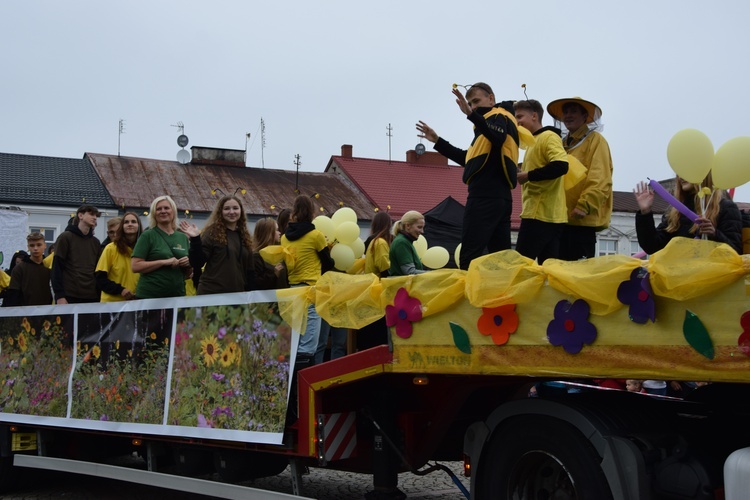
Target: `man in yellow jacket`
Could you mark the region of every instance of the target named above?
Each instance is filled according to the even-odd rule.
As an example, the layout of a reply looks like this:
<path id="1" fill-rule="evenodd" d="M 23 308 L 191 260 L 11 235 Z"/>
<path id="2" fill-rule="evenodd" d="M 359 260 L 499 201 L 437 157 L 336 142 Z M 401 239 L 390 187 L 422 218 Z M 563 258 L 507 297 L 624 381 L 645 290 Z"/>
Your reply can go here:
<path id="1" fill-rule="evenodd" d="M 580 161 L 586 169 L 586 173 L 582 180 L 566 190 L 566 198 L 568 221 L 561 236 L 559 258 L 570 261 L 594 257 L 596 253 L 596 233 L 608 227 L 613 207 L 612 178 L 613 167 L 608 143 L 597 130 L 602 112 L 598 106 L 579 97 L 557 99 L 548 105 L 547 110 L 554 119 L 564 125 L 567 131 L 563 141 L 566 152 Z"/>
<path id="2" fill-rule="evenodd" d="M 516 119 L 519 125 L 530 131 L 535 139 L 535 143 L 527 148 L 517 179 L 522 186 L 522 203 L 521 222 L 516 245 L 516 251 L 531 259 L 536 259 L 540 265 L 548 258 L 558 258 L 560 237 L 568 220 L 566 209 L 566 199 L 564 185 L 564 177 L 568 170 L 568 158 L 562 143 L 559 129 L 551 126 L 542 126 L 543 108 L 539 101 L 531 99 L 518 101 L 514 105 Z"/>

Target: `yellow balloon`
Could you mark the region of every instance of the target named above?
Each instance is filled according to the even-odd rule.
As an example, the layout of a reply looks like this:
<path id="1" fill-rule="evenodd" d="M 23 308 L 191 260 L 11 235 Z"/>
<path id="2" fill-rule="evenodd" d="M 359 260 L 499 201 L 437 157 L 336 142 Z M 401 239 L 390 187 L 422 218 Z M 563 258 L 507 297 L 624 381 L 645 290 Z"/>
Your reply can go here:
<path id="1" fill-rule="evenodd" d="M 445 266 L 449 260 L 449 253 L 444 247 L 438 246 L 428 248 L 423 257 L 421 257 L 422 263 L 427 267 L 431 269 L 439 269 Z"/>
<path id="2" fill-rule="evenodd" d="M 460 253 L 462 245 L 463 244 L 459 243 L 454 252 L 454 260 L 456 264 L 457 267 L 460 268 Z"/>
<path id="3" fill-rule="evenodd" d="M 667 155 L 669 163 L 675 173 L 683 179 L 696 184 L 702 182 L 711 168 L 714 155 L 714 148 L 709 138 L 701 131 L 694 129 L 685 129 L 676 133 L 669 142 L 667 149 Z"/>
<path id="4" fill-rule="evenodd" d="M 342 207 L 337 210 L 332 216 L 331 218 L 335 225 L 337 226 L 344 222 L 350 222 L 357 223 L 357 216 L 353 209 L 346 207 Z"/>
<path id="5" fill-rule="evenodd" d="M 344 271 L 352 267 L 355 261 L 354 255 L 350 247 L 344 244 L 335 244 L 330 252 L 335 264 L 336 269 Z"/>
<path id="6" fill-rule="evenodd" d="M 417 254 L 421 260 L 428 247 L 427 239 L 422 235 L 420 235 L 417 240 L 413 242 L 413 244 L 417 252 Z"/>
<path id="7" fill-rule="evenodd" d="M 316 217 L 313 221 L 313 223 L 317 229 L 325 236 L 327 240 L 332 241 L 335 237 L 335 226 L 332 220 L 328 216 L 322 215 Z"/>
<path id="8" fill-rule="evenodd" d="M 354 257 L 358 258 L 362 257 L 365 251 L 365 246 L 363 240 L 358 237 L 353 241 L 347 245 L 352 249 Z"/>
<path id="9" fill-rule="evenodd" d="M 338 225 L 335 230 L 335 238 L 339 243 L 349 244 L 355 241 L 359 237 L 360 233 L 360 228 L 355 222 L 347 221 Z"/>
<path id="10" fill-rule="evenodd" d="M 750 137 L 743 136 L 731 139 L 722 145 L 716 152 L 712 169 L 712 177 L 715 186 L 721 189 L 728 189 L 737 187 L 750 181 Z"/>

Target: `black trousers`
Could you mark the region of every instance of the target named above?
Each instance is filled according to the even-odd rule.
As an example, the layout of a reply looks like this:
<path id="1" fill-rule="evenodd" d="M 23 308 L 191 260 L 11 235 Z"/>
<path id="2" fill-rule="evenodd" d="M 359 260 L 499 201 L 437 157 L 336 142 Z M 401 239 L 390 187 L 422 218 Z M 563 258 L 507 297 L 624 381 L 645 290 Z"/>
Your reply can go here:
<path id="1" fill-rule="evenodd" d="M 560 240 L 560 251 L 559 258 L 568 261 L 576 261 L 585 258 L 591 258 L 595 257 L 596 245 L 596 229 L 592 227 L 580 226 L 574 226 L 566 224 L 562 232 Z"/>
<path id="2" fill-rule="evenodd" d="M 523 218 L 521 222 L 516 245 L 516 251 L 522 255 L 531 259 L 537 259 L 540 266 L 547 258 L 559 258 L 560 238 L 566 223 L 554 223 L 546 222 L 535 219 L 529 219 Z"/>
<path id="3" fill-rule="evenodd" d="M 473 259 L 488 253 L 492 253 L 511 248 L 510 225 L 512 206 L 512 199 L 508 197 L 474 197 L 470 195 L 466 205 L 463 222 L 460 258 L 460 268 L 466 270 Z"/>

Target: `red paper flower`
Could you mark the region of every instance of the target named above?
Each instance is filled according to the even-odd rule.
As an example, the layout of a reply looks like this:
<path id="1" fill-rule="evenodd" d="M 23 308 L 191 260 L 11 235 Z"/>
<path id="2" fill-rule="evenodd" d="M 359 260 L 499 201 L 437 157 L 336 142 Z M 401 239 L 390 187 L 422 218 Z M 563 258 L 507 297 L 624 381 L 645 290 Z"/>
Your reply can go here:
<path id="1" fill-rule="evenodd" d="M 411 337 L 413 328 L 411 323 L 422 320 L 422 315 L 421 302 L 417 299 L 409 296 L 406 288 L 400 288 L 397 292 L 395 296 L 393 305 L 386 306 L 385 313 L 387 326 L 391 327 L 395 326 L 396 334 L 400 337 L 405 339 Z"/>
<path id="2" fill-rule="evenodd" d="M 477 322 L 477 328 L 482 335 L 491 335 L 493 342 L 497 345 L 503 345 L 508 342 L 510 334 L 514 333 L 518 327 L 519 321 L 518 315 L 515 310 L 516 304 L 509 304 L 493 308 L 482 308 L 483 313 L 479 318 Z"/>
<path id="3" fill-rule="evenodd" d="M 743 329 L 742 333 L 738 339 L 738 345 L 741 352 L 746 355 L 750 357 L 750 311 L 746 311 L 741 317 L 740 323 Z"/>

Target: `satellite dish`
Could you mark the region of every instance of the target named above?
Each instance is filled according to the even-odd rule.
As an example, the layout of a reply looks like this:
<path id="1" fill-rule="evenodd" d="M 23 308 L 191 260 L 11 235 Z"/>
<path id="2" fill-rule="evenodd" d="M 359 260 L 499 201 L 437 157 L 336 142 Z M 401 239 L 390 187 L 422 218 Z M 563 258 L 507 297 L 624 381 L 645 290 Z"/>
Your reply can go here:
<path id="1" fill-rule="evenodd" d="M 187 136 L 183 134 L 181 134 L 177 139 L 177 144 L 181 147 L 185 148 L 183 147 L 187 146 L 189 141 Z"/>
<path id="2" fill-rule="evenodd" d="M 182 149 L 177 152 L 176 158 L 178 162 L 182 164 L 186 164 L 190 162 L 191 158 L 189 151 Z"/>
<path id="3" fill-rule="evenodd" d="M 420 143 L 415 146 L 415 150 L 416 154 L 421 156 L 425 152 L 426 148 L 425 148 L 424 144 Z"/>

